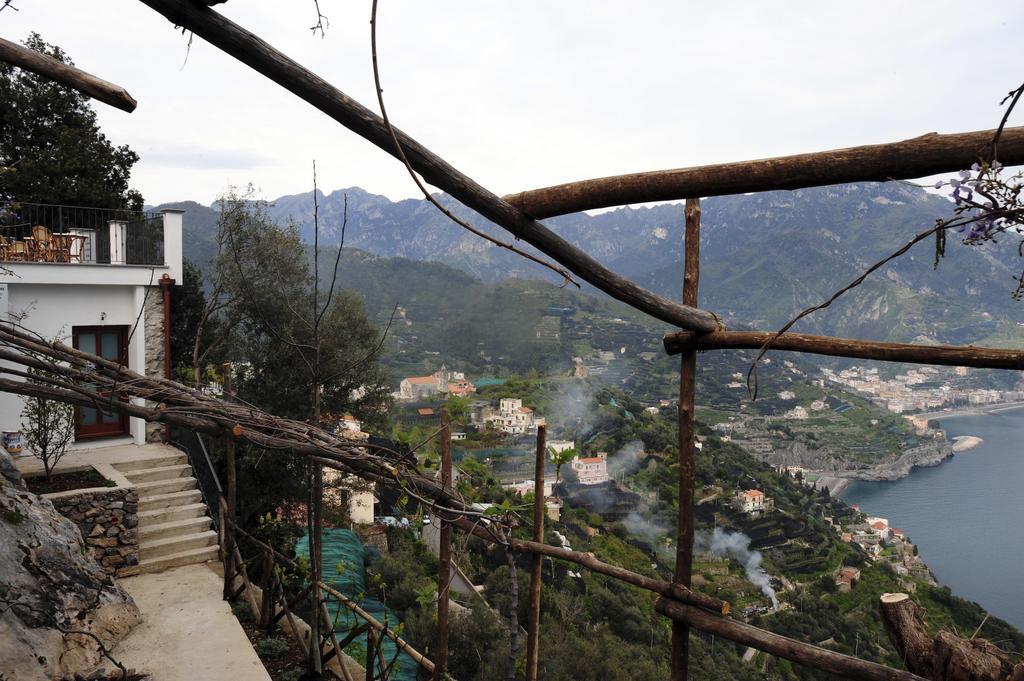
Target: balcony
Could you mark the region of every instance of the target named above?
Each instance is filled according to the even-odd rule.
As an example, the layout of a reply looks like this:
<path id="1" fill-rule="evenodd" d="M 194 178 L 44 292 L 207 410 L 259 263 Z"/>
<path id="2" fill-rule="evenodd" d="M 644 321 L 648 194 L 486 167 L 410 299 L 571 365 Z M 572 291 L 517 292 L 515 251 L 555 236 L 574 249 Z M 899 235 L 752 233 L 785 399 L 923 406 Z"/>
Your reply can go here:
<path id="1" fill-rule="evenodd" d="M 141 212 L 111 209 L 18 202 L 0 205 L 0 268 L 26 283 L 61 283 L 80 278 L 106 283 L 146 283 L 145 279 L 155 273 L 156 279 L 165 274 L 180 282 L 182 211 Z M 72 268 L 79 273 L 69 278 L 67 268 Z"/>

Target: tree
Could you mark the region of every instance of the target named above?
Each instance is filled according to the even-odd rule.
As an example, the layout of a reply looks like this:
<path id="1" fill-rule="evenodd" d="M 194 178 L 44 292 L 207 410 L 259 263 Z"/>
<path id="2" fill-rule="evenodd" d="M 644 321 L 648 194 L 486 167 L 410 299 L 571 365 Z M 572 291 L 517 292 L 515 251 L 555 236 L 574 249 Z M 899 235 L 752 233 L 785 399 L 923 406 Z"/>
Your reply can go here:
<path id="1" fill-rule="evenodd" d="M 170 327 L 170 348 L 172 372 L 182 380 L 199 382 L 193 371 L 188 371 L 193 367 L 194 350 L 196 345 L 204 345 L 199 340 L 205 336 L 212 335 L 210 328 L 203 328 L 203 314 L 207 307 L 207 301 L 202 286 L 203 273 L 186 258 L 183 262 L 183 281 L 173 292 L 171 298 Z"/>
<path id="2" fill-rule="evenodd" d="M 0 202 L 18 201 L 135 210 L 142 210 L 142 195 L 129 187 L 131 169 L 140 157 L 126 145 L 114 146 L 100 130 L 88 97 L 70 88 L 0 61 L 0 158 Z M 24 43 L 27 47 L 69 64 L 74 63 L 59 47 L 48 44 L 34 31 Z"/>
<path id="3" fill-rule="evenodd" d="M 561 478 L 561 470 L 563 465 L 570 463 L 577 457 L 577 450 L 574 448 L 570 448 L 559 451 L 549 448 L 549 452 L 552 462 L 556 467 L 556 486 Z"/>
<path id="4" fill-rule="evenodd" d="M 26 443 L 31 454 L 42 461 L 46 480 L 50 481 L 53 469 L 65 454 L 74 434 L 75 419 L 73 407 L 67 403 L 36 397 L 27 397 L 21 415 L 25 423 L 24 432 Z M 56 378 L 55 374 L 36 368 L 28 368 L 28 382 L 43 383 Z"/>

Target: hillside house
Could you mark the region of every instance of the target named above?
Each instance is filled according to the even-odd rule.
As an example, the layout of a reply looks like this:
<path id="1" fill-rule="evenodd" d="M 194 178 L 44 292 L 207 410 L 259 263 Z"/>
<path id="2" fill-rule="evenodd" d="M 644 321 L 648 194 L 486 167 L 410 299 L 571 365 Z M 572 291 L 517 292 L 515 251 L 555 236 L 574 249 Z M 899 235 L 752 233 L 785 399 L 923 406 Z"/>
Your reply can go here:
<path id="1" fill-rule="evenodd" d="M 840 569 L 836 579 L 835 584 L 842 593 L 851 591 L 856 582 L 860 580 L 861 576 L 860 570 L 854 567 L 849 566 L 845 566 Z"/>
<path id="2" fill-rule="evenodd" d="M 535 432 L 538 421 L 534 414 L 533 410 L 522 405 L 522 400 L 517 398 L 502 398 L 499 402 L 499 408 L 497 413 L 491 413 L 486 420 L 493 423 L 498 430 L 513 435 L 521 435 Z"/>
<path id="3" fill-rule="evenodd" d="M 764 494 L 761 490 L 752 489 L 743 490 L 737 495 L 736 500 L 739 509 L 749 514 L 755 515 L 774 508 L 774 500 Z"/>
<path id="4" fill-rule="evenodd" d="M 473 383 L 463 378 L 458 380 L 454 381 L 448 383 L 448 394 L 462 398 L 470 397 L 468 396 L 477 391 Z"/>
<path id="5" fill-rule="evenodd" d="M 464 373 L 449 370 L 443 363 L 439 370 L 428 376 L 407 377 L 400 382 L 399 389 L 395 397 L 400 400 L 409 401 L 423 399 L 438 394 L 455 394 L 460 397 L 465 397 L 476 391 L 476 387 L 470 382 L 465 379 Z"/>
<path id="6" fill-rule="evenodd" d="M 580 484 L 591 485 L 607 482 L 610 478 L 609 477 L 607 466 L 607 454 L 601 451 L 597 456 L 591 457 L 577 457 L 571 462 L 571 467 L 576 473 Z"/>
<path id="7" fill-rule="evenodd" d="M 92 353 L 148 376 L 169 377 L 169 330 L 166 324 L 174 291 L 182 282 L 182 211 L 171 209 L 150 213 L 18 203 L 0 207 L 0 315 L 0 321 L 17 321 L 48 339 L 55 339 L 80 350 Z M 89 407 L 75 407 L 75 443 L 92 447 L 162 440 L 164 427 L 118 413 Z M 22 397 L 7 392 L 0 394 L 0 431 L 21 431 Z"/>
<path id="8" fill-rule="evenodd" d="M 440 384 L 438 378 L 434 375 L 429 376 L 407 377 L 401 381 L 399 388 L 398 399 L 410 401 L 424 399 L 439 393 L 440 391 Z"/>

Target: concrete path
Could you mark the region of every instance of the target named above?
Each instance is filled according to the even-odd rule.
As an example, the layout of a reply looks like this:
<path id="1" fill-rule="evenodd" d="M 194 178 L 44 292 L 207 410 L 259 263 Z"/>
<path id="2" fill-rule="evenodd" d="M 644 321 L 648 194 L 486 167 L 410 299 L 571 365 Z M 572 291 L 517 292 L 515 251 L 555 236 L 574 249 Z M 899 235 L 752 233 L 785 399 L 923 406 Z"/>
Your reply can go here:
<path id="1" fill-rule="evenodd" d="M 119 584 L 129 592 L 142 612 L 144 620 L 114 651 L 113 655 L 128 667 L 151 673 L 155 681 L 270 681 L 270 678 L 226 601 L 222 601 L 222 579 L 214 569 L 217 564 L 199 564 L 118 580 Z"/>

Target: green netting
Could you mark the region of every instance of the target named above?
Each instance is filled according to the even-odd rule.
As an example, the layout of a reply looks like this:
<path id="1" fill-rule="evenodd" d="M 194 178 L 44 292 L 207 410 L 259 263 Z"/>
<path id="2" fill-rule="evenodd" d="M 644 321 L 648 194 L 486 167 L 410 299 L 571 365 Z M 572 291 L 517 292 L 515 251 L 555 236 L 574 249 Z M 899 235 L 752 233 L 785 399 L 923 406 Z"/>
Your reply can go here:
<path id="1" fill-rule="evenodd" d="M 520 447 L 507 447 L 472 449 L 466 449 L 455 447 L 453 450 L 453 461 L 459 462 L 467 458 L 474 458 L 480 460 L 487 458 L 500 459 L 532 455 L 532 450 Z"/>
<path id="2" fill-rule="evenodd" d="M 389 628 L 394 628 L 400 623 L 394 613 L 379 601 L 366 596 L 365 569 L 366 550 L 358 536 L 352 530 L 337 528 L 324 528 L 323 533 L 323 581 L 354 601 L 380 622 L 387 622 Z M 362 623 L 351 611 L 335 602 L 328 602 L 328 610 L 337 623 L 337 635 L 339 639 L 345 637 L 347 631 Z M 402 652 L 388 677 L 396 681 L 415 681 L 418 677 L 419 667 L 412 658 Z M 362 634 L 346 648 L 346 652 L 362 661 L 366 650 L 366 635 Z M 390 639 L 385 638 L 383 648 L 386 663 L 390 663 L 398 649 Z M 308 534 L 299 540 L 296 550 L 298 554 L 308 556 Z M 361 648 L 361 653 L 356 652 L 355 648 Z"/>

